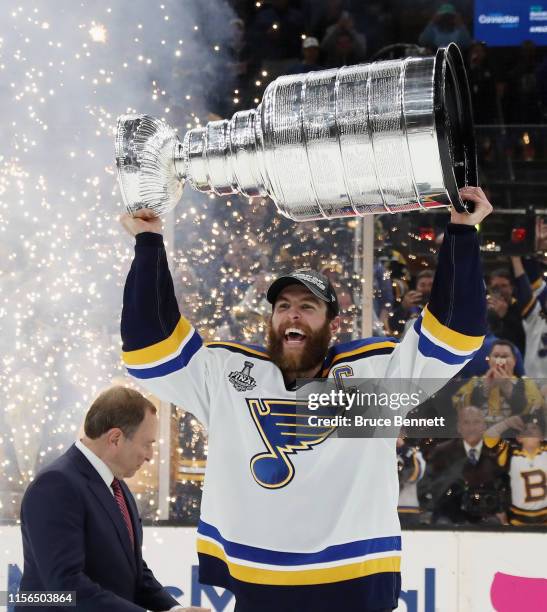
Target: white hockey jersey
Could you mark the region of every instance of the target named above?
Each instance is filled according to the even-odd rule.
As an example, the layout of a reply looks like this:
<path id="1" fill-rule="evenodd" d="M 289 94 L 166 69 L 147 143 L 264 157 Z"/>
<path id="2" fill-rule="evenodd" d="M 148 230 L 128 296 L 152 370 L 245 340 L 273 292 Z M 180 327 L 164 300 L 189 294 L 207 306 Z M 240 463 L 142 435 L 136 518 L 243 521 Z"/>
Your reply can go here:
<path id="1" fill-rule="evenodd" d="M 197 543 L 201 582 L 226 587 L 251 609 L 280 612 L 316 612 L 343 609 L 359 612 L 396 607 L 400 588 L 401 537 L 397 509 L 399 487 L 396 466 L 395 439 L 341 439 L 322 431 L 307 438 L 295 436 L 289 431 L 296 414 L 295 392 L 286 389 L 281 371 L 270 360 L 265 348 L 230 342 L 215 342 L 204 345 L 197 331 L 179 313 L 161 235 L 146 233 L 137 236 L 135 256 L 125 287 L 122 319 L 123 357 L 130 374 L 160 398 L 186 408 L 208 427 L 209 448 Z M 344 366 L 346 374 L 361 378 L 439 378 L 439 388 L 462 367 L 482 344 L 486 319 L 485 296 L 476 232 L 471 226 L 448 225 L 429 304 L 400 344 L 389 338 L 369 338 L 332 347 L 324 361 L 323 377 L 332 376 L 335 368 Z"/>
<path id="2" fill-rule="evenodd" d="M 421 510 L 418 495 L 418 483 L 424 476 L 426 467 L 426 463 L 420 450 L 415 447 L 409 447 L 405 444 L 403 449 L 397 449 L 398 460 L 400 461 L 404 458 L 412 460 L 413 470 L 408 479 L 404 482 L 400 483 L 400 489 L 398 503 L 398 510 L 399 514 L 419 514 Z"/>
<path id="3" fill-rule="evenodd" d="M 491 438 L 486 438 L 485 442 L 497 453 L 498 464 L 506 469 L 510 477 L 511 495 L 511 505 L 508 510 L 508 519 L 512 525 L 547 525 L 547 441 L 542 442 L 534 454 L 526 452 L 521 445 L 514 440 L 509 441 Z"/>
<path id="4" fill-rule="evenodd" d="M 516 278 L 516 295 L 522 318 L 522 322 L 526 338 L 526 348 L 524 360 L 525 375 L 536 380 L 541 387 L 547 377 L 547 321 L 545 315 L 545 305 L 547 293 L 546 283 L 543 279 L 536 261 L 532 260 L 525 262 L 526 273 Z"/>

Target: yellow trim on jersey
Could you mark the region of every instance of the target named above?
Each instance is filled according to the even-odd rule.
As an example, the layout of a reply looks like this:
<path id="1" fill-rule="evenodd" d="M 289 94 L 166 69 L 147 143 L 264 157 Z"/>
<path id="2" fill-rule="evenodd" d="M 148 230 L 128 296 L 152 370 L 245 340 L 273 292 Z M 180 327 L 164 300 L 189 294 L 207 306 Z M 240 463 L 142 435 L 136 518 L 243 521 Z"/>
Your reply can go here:
<path id="1" fill-rule="evenodd" d="M 255 350 L 245 345 L 234 342 L 212 341 L 205 343 L 205 346 L 229 346 L 240 349 L 245 352 L 250 354 L 259 356 L 269 358 L 269 354 L 265 352 Z"/>
<path id="2" fill-rule="evenodd" d="M 510 508 L 510 512 L 516 514 L 524 516 L 533 517 L 543 516 L 543 515 L 547 516 L 547 507 L 539 510 L 533 511 L 529 511 L 520 509 L 512 505 Z"/>
<path id="3" fill-rule="evenodd" d="M 485 444 L 488 448 L 494 448 L 500 441 L 500 437 L 490 437 L 484 436 L 483 440 Z"/>
<path id="4" fill-rule="evenodd" d="M 423 312 L 423 316 L 422 327 L 435 338 L 457 350 L 469 352 L 478 350 L 482 345 L 484 336 L 472 336 L 466 335 L 451 329 L 443 324 L 425 306 Z"/>
<path id="5" fill-rule="evenodd" d="M 416 451 L 415 451 L 412 457 L 413 463 L 413 472 L 411 476 L 408 481 L 408 482 L 412 483 L 415 482 L 419 475 L 420 471 L 420 465 L 416 455 Z"/>
<path id="6" fill-rule="evenodd" d="M 499 453 L 497 458 L 498 464 L 501 467 L 505 467 L 507 464 L 509 456 L 509 449 L 510 449 L 509 445 L 505 440 L 501 449 Z"/>
<path id="7" fill-rule="evenodd" d="M 523 449 L 517 449 L 513 450 L 513 455 L 517 456 L 521 456 L 527 458 L 532 459 L 541 454 L 545 451 L 544 450 L 541 445 L 531 453 Z"/>
<path id="8" fill-rule="evenodd" d="M 536 297 L 534 295 L 530 300 L 524 307 L 521 312 L 521 316 L 525 317 L 528 313 L 536 301 Z"/>
<path id="9" fill-rule="evenodd" d="M 189 335 L 192 330 L 190 323 L 182 316 L 171 335 L 167 338 L 148 347 L 127 352 L 123 352 L 122 356 L 126 365 L 143 365 L 156 362 L 174 353 Z"/>
<path id="10" fill-rule="evenodd" d="M 334 364 L 345 359 L 356 355 L 363 354 L 370 351 L 382 348 L 389 348 L 394 347 L 398 344 L 394 342 L 384 341 L 364 346 L 351 351 L 341 353 L 336 356 L 327 368 L 324 369 L 322 373 L 323 377 L 332 368 Z"/>
<path id="11" fill-rule="evenodd" d="M 204 474 L 199 474 L 179 472 L 176 476 L 177 483 L 178 482 L 184 482 L 188 481 L 197 482 L 203 482 L 205 477 Z"/>
<path id="12" fill-rule="evenodd" d="M 178 459 L 176 464 L 188 467 L 205 467 L 206 465 L 206 460 L 182 459 Z"/>
<path id="13" fill-rule="evenodd" d="M 541 277 L 539 278 L 537 278 L 532 284 L 531 282 L 531 287 L 534 291 L 540 288 L 542 284 L 543 280 Z"/>
<path id="14" fill-rule="evenodd" d="M 396 556 L 367 560 L 342 566 L 324 568 L 288 571 L 257 568 L 238 564 L 228 560 L 223 548 L 212 542 L 197 538 L 197 549 L 199 553 L 206 554 L 218 558 L 226 564 L 231 576 L 241 581 L 257 584 L 263 584 L 281 586 L 289 586 L 323 584 L 355 579 L 374 574 L 385 572 L 400 572 L 400 556 Z"/>
<path id="15" fill-rule="evenodd" d="M 498 450 L 497 458 L 498 466 L 503 467 L 507 464 L 509 449 L 509 445 L 506 441 L 502 441 L 500 437 L 489 437 L 485 436 L 483 440 L 487 448 L 492 449 L 499 445 L 501 446 Z"/>

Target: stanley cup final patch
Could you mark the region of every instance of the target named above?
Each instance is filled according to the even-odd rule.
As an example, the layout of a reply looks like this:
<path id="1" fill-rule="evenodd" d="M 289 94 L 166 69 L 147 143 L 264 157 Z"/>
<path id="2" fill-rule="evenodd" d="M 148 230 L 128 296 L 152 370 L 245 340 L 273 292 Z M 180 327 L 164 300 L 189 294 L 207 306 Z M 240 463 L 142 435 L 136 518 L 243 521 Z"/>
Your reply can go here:
<path id="1" fill-rule="evenodd" d="M 256 380 L 250 375 L 250 371 L 254 364 L 245 360 L 243 367 L 241 371 L 234 371 L 229 374 L 228 378 L 236 390 L 242 392 L 247 391 L 253 389 L 256 385 Z"/>

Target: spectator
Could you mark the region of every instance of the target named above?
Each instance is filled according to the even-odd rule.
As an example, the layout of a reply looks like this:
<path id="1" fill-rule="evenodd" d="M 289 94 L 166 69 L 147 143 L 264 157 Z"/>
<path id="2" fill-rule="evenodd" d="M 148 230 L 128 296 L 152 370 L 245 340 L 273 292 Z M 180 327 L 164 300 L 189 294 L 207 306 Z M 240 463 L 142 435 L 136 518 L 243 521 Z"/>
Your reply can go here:
<path id="1" fill-rule="evenodd" d="M 273 80 L 278 76 L 285 73 L 290 66 L 297 62 L 300 52 L 301 36 L 304 31 L 304 20 L 301 12 L 291 6 L 291 0 L 271 0 L 260 9 L 250 30 L 250 42 L 261 63 L 261 70 L 266 71 L 268 79 Z"/>
<path id="2" fill-rule="evenodd" d="M 390 258 L 391 250 L 388 240 L 388 233 L 381 219 L 376 217 L 374 225 L 375 260 L 373 264 L 373 306 L 375 319 L 381 324 L 383 329 L 382 335 L 386 335 L 389 329 L 389 319 L 392 315 L 395 298 L 394 293 L 394 281 L 392 272 L 390 268 Z"/>
<path id="3" fill-rule="evenodd" d="M 525 358 L 525 367 L 527 375 L 536 378 L 542 378 L 547 376 L 547 322 L 545 318 L 545 302 L 547 294 L 547 287 L 542 278 L 538 263 L 534 260 L 529 260 L 527 264 L 528 274 L 520 257 L 511 257 L 512 263 L 515 276 L 517 303 L 521 313 L 523 326 L 526 336 L 526 342 L 527 350 Z"/>
<path id="4" fill-rule="evenodd" d="M 354 24 L 353 19 L 347 11 L 343 11 L 337 23 L 328 28 L 321 43 L 321 48 L 325 57 L 325 64 L 329 67 L 339 67 L 345 65 L 350 65 L 359 63 L 363 61 L 366 55 L 366 40 L 363 34 L 356 30 Z"/>
<path id="5" fill-rule="evenodd" d="M 468 379 L 474 376 L 482 376 L 486 374 L 489 368 L 489 357 L 493 344 L 501 339 L 490 332 L 485 337 L 482 347 L 478 350 L 473 359 L 463 368 L 458 377 L 460 379 Z M 513 345 L 514 352 L 516 361 L 515 365 L 514 372 L 517 377 L 521 377 L 525 375 L 524 360 L 520 351 L 517 347 Z"/>
<path id="6" fill-rule="evenodd" d="M 544 420 L 545 421 L 547 421 L 547 382 L 543 381 L 542 380 L 543 384 L 541 386 L 540 390 L 542 394 L 543 398 L 543 408 L 542 412 Z M 545 431 L 546 435 L 547 435 L 547 430 Z"/>
<path id="7" fill-rule="evenodd" d="M 486 420 L 490 425 L 506 417 L 517 414 L 527 414 L 542 406 L 543 400 L 541 393 L 533 380 L 516 376 L 514 372 L 516 360 L 514 347 L 510 342 L 503 340 L 498 340 L 493 343 L 489 357 L 489 369 L 483 377 L 474 377 L 462 386 L 453 397 L 453 404 L 457 408 L 471 404 L 480 407 L 485 414 Z"/>
<path id="8" fill-rule="evenodd" d="M 547 443 L 545 439 L 545 425 L 542 416 L 537 413 L 524 418 L 517 416 L 510 417 L 490 428 L 485 434 L 485 444 L 496 452 L 499 466 L 509 473 L 511 492 L 511 504 L 507 517 L 510 524 L 515 525 L 526 525 L 530 526 L 547 525 Z M 501 440 L 502 433 L 512 429 L 519 431 L 515 441 Z"/>
<path id="9" fill-rule="evenodd" d="M 504 100 L 505 122 L 509 124 L 532 124 L 541 122 L 541 109 L 539 87 L 537 79 L 537 69 L 536 46 L 532 41 L 524 41 L 520 48 L 519 57 L 512 69 L 508 72 Z"/>
<path id="10" fill-rule="evenodd" d="M 440 47 L 444 47 L 452 42 L 456 43 L 463 49 L 467 48 L 471 43 L 471 37 L 467 29 L 464 24 L 461 16 L 452 4 L 447 3 L 440 6 L 433 18 L 420 35 L 419 42 L 422 46 L 435 50 Z"/>
<path id="11" fill-rule="evenodd" d="M 391 280 L 394 304 L 399 304 L 406 293 L 409 289 L 410 275 L 408 271 L 406 259 L 404 257 L 399 251 L 390 248 L 389 257 L 389 261 L 387 265 Z"/>
<path id="12" fill-rule="evenodd" d="M 384 47 L 398 41 L 412 41 L 416 39 L 421 29 L 425 19 L 421 19 L 414 35 L 410 34 L 408 28 L 413 26 L 409 20 L 405 20 L 401 13 L 400 0 L 368 0 L 364 2 L 360 0 L 352 0 L 349 9 L 355 21 L 357 29 L 365 35 L 367 42 L 367 53 L 369 57 Z M 404 34 L 400 35 L 396 32 L 397 24 L 404 24 Z M 412 0 L 415 18 L 420 19 L 419 12 L 415 8 L 416 0 Z"/>
<path id="13" fill-rule="evenodd" d="M 406 443 L 403 437 L 397 438 L 397 460 L 399 480 L 399 496 L 398 511 L 401 525 L 408 528 L 420 523 L 422 516 L 420 505 L 417 492 L 417 484 L 423 477 L 425 470 L 426 464 L 420 449 L 417 447 Z"/>
<path id="14" fill-rule="evenodd" d="M 257 72 L 258 68 L 253 57 L 254 53 L 247 41 L 247 37 L 245 27 L 245 23 L 242 19 L 236 18 L 231 20 L 230 25 L 230 29 L 231 33 L 227 50 L 228 54 L 228 58 L 226 68 L 233 84 L 239 92 L 239 96 L 242 100 L 249 101 L 250 96 L 246 93 L 249 87 L 249 83 L 251 76 Z"/>
<path id="15" fill-rule="evenodd" d="M 297 74 L 306 73 L 312 71 L 319 70 L 322 68 L 319 62 L 320 50 L 319 41 L 314 37 L 307 37 L 303 40 L 302 47 L 302 61 L 294 65 L 288 70 L 288 74 Z"/>
<path id="16" fill-rule="evenodd" d="M 542 112 L 542 122 L 547 121 L 547 53 L 543 59 L 538 68 L 536 72 L 536 78 L 539 88 L 538 93 L 539 93 Z"/>
<path id="17" fill-rule="evenodd" d="M 394 335 L 400 335 L 404 333 L 409 325 L 413 323 L 413 319 L 417 318 L 430 297 L 434 276 L 434 271 L 430 269 L 426 270 L 422 270 L 417 276 L 415 289 L 409 291 L 404 295 L 402 301 L 394 309 L 393 316 L 390 320 L 390 326 L 391 330 Z"/>
<path id="18" fill-rule="evenodd" d="M 520 313 L 516 300 L 513 296 L 513 284 L 511 275 L 508 269 L 503 268 L 495 270 L 490 274 L 488 286 L 489 292 L 487 297 L 488 301 L 488 317 L 489 327 L 492 333 L 498 337 L 508 340 L 517 346 L 523 355 L 525 354 L 525 336 Z"/>
<path id="19" fill-rule="evenodd" d="M 433 4 L 431 0 L 397 0 L 397 11 L 392 11 L 396 20 L 397 31 L 396 40 L 403 42 L 412 42 L 417 41 L 424 28 L 424 24 L 428 23 L 432 15 Z"/>
<path id="20" fill-rule="evenodd" d="M 345 0 L 304 0 L 306 14 L 310 14 L 309 22 L 310 30 L 317 39 L 322 39 L 329 27 L 337 23 L 348 4 Z"/>
<path id="21" fill-rule="evenodd" d="M 486 46 L 480 42 L 473 42 L 468 53 L 468 76 L 471 95 L 474 120 L 475 124 L 498 124 L 501 120 L 499 113 L 496 84 L 492 69 L 489 63 L 488 59 Z"/>
<path id="22" fill-rule="evenodd" d="M 505 482 L 502 469 L 498 466 L 495 454 L 490 452 L 483 444 L 483 436 L 486 429 L 486 424 L 482 411 L 473 405 L 466 405 L 458 414 L 458 432 L 462 437 L 438 444 L 431 454 L 425 476 L 419 488 L 421 498 L 425 506 L 433 509 L 432 522 L 473 523 L 484 521 L 499 522 L 504 507 L 505 491 Z"/>

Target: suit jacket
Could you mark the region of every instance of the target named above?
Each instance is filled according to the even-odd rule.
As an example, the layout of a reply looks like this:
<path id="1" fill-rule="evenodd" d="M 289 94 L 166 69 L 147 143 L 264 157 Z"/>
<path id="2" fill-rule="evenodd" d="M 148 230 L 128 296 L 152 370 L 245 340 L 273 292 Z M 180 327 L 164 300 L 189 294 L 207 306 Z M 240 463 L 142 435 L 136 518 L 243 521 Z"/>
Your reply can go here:
<path id="1" fill-rule="evenodd" d="M 73 445 L 61 456 L 40 473 L 28 488 L 22 500 L 21 518 L 24 558 L 24 567 L 20 591 L 76 591 L 76 608 L 69 608 L 81 612 L 142 612 L 147 609 L 165 611 L 178 604 L 154 577 L 142 557 L 142 526 L 136 504 L 127 486 L 120 481 L 134 528 L 135 546 L 133 551 L 126 525 L 114 497 L 99 474 L 82 453 Z M 51 612 L 68 608 L 48 606 L 33 609 Z"/>
<path id="2" fill-rule="evenodd" d="M 433 510 L 433 520 L 441 516 L 447 517 L 454 522 L 475 522 L 503 509 L 505 501 L 506 478 L 504 473 L 497 463 L 496 455 L 483 444 L 479 460 L 474 466 L 469 460 L 462 439 L 454 439 L 439 444 L 433 451 L 428 460 L 426 472 L 423 480 L 418 484 L 421 501 L 427 496 L 429 500 L 429 509 Z M 471 505 L 466 503 L 466 492 L 472 492 L 472 496 L 476 501 L 476 507 L 471 511 Z M 493 510 L 496 503 L 499 507 Z"/>

